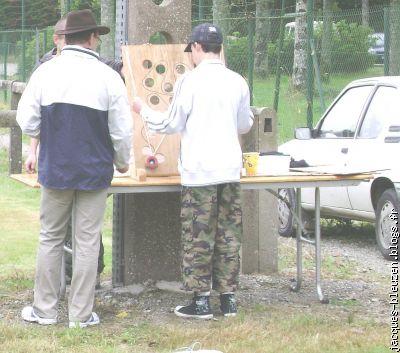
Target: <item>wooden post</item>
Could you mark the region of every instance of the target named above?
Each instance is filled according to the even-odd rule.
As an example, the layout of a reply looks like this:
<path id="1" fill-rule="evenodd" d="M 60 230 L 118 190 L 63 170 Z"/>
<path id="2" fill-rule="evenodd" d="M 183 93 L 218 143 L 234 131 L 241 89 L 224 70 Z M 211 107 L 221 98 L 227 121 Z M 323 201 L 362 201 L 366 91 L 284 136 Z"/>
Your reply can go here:
<path id="1" fill-rule="evenodd" d="M 19 126 L 10 127 L 9 155 L 9 174 L 20 174 L 22 171 L 22 132 Z M 21 96 L 21 93 L 13 92 L 11 84 L 11 99 L 10 106 L 11 110 L 16 110 L 18 105 L 19 100 Z"/>

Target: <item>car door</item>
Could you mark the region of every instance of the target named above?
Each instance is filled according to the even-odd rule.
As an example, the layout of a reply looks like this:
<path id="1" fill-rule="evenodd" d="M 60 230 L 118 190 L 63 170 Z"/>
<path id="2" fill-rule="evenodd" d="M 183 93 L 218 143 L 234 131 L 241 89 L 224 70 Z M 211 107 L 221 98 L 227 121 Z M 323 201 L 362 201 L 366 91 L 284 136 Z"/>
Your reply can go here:
<path id="1" fill-rule="evenodd" d="M 305 156 L 303 157 L 309 165 L 335 165 L 339 170 L 348 164 L 349 152 L 352 148 L 355 142 L 356 131 L 367 101 L 373 90 L 374 85 L 363 85 L 361 86 L 351 87 L 344 91 L 328 110 L 315 129 L 315 138 L 305 141 L 308 144 L 298 151 Z M 350 210 L 352 208 L 346 187 L 327 187 L 320 190 L 322 208 L 339 209 L 346 209 Z M 302 195 L 303 202 L 310 205 L 314 205 L 314 191 L 311 189 L 305 189 Z M 333 215 L 336 212 L 327 212 Z"/>
<path id="2" fill-rule="evenodd" d="M 378 86 L 365 112 L 364 116 L 358 130 L 354 145 L 349 151 L 348 156 L 348 164 L 352 169 L 355 168 L 377 170 L 393 169 L 397 163 L 394 156 L 398 156 L 400 151 L 398 143 L 386 143 L 384 138 L 390 135 L 389 126 L 393 125 L 400 126 L 400 94 L 396 87 L 390 86 Z M 348 187 L 348 193 L 354 214 L 363 215 L 363 213 L 370 213 L 373 218 L 374 212 L 370 192 L 371 182 L 363 183 L 354 187 Z"/>

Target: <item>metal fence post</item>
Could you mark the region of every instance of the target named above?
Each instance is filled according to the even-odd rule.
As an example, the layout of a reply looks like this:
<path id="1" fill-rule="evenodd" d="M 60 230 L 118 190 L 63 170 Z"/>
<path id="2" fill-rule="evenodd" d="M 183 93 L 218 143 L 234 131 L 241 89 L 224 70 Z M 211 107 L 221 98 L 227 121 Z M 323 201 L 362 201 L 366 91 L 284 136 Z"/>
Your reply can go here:
<path id="1" fill-rule="evenodd" d="M 279 36 L 279 43 L 277 56 L 276 71 L 275 89 L 274 96 L 274 101 L 273 108 L 276 112 L 278 111 L 279 95 L 280 89 L 281 67 L 281 54 L 283 46 L 284 34 L 284 24 L 283 19 L 284 21 L 285 7 L 285 0 L 282 0 L 280 19 Z"/>
<path id="2" fill-rule="evenodd" d="M 250 92 L 250 103 L 252 106 L 253 100 L 253 84 L 254 62 L 254 41 L 255 33 L 254 35 L 255 29 L 255 18 L 253 17 L 249 17 L 248 20 L 248 50 L 249 54 L 248 59 L 248 81 Z"/>
<path id="3" fill-rule="evenodd" d="M 21 12 L 22 22 L 21 27 L 22 31 L 21 36 L 22 34 L 22 81 L 25 82 L 26 82 L 26 52 L 25 29 L 25 4 L 24 0 L 21 0 Z"/>
<path id="4" fill-rule="evenodd" d="M 9 44 L 6 42 L 2 43 L 4 44 L 4 80 L 7 80 L 7 70 L 8 52 L 8 48 Z M 4 90 L 4 101 L 7 102 L 7 90 Z"/>
<path id="5" fill-rule="evenodd" d="M 310 44 L 313 38 L 313 16 L 314 0 L 307 0 L 307 31 L 308 39 L 307 44 L 308 42 L 307 48 L 308 52 L 307 59 L 307 126 L 312 128 L 313 122 L 313 89 L 314 81 L 313 66 L 311 52 L 311 48 Z"/>
<path id="6" fill-rule="evenodd" d="M 198 8 L 199 6 L 198 13 L 198 19 L 200 23 L 203 20 L 204 16 L 204 1 L 202 0 L 198 0 Z"/>
<path id="7" fill-rule="evenodd" d="M 384 75 L 387 76 L 389 75 L 389 60 L 390 40 L 390 15 L 389 8 L 385 6 L 384 11 L 384 61 Z"/>

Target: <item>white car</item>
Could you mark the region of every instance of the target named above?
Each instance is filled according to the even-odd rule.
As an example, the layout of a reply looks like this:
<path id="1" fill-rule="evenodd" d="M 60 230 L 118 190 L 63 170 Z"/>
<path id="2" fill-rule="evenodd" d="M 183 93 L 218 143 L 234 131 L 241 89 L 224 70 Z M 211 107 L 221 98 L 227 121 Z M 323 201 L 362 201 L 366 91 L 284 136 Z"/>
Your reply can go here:
<path id="1" fill-rule="evenodd" d="M 279 152 L 291 155 L 294 160 L 305 160 L 310 166 L 333 165 L 341 169 L 346 168 L 363 171 L 370 170 L 380 170 L 371 182 L 363 182 L 358 186 L 330 188 L 321 188 L 321 218 L 339 218 L 375 222 L 376 238 L 381 253 L 388 259 L 394 259 L 393 246 L 393 237 L 398 236 L 398 225 L 397 220 L 400 210 L 400 77 L 388 76 L 357 80 L 350 83 L 338 96 L 324 114 L 314 129 L 300 128 L 295 131 L 296 138 L 279 146 Z M 292 215 L 285 202 L 279 202 L 280 234 L 285 235 L 292 233 L 294 224 Z M 314 190 L 305 188 L 302 192 L 302 208 L 306 217 L 314 207 Z M 279 192 L 290 204 L 294 205 L 294 190 L 284 188 Z"/>

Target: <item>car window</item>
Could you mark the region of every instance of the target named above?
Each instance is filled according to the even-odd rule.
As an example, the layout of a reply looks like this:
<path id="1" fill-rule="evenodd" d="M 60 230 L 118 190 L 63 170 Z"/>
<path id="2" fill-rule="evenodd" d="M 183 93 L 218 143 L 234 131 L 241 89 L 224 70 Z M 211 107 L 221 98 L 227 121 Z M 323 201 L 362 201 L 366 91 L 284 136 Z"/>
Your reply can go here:
<path id="1" fill-rule="evenodd" d="M 334 105 L 327 114 L 318 130 L 317 137 L 322 138 L 350 138 L 354 137 L 358 121 L 368 96 L 371 91 L 373 86 L 362 86 L 352 88 L 346 91 Z"/>
<path id="2" fill-rule="evenodd" d="M 389 121 L 395 121 L 398 114 L 399 106 L 397 103 L 398 99 L 398 94 L 396 89 L 392 87 L 386 87 L 382 86 L 378 88 L 371 101 L 359 132 L 359 138 L 376 138 L 380 133 L 384 125 Z"/>

